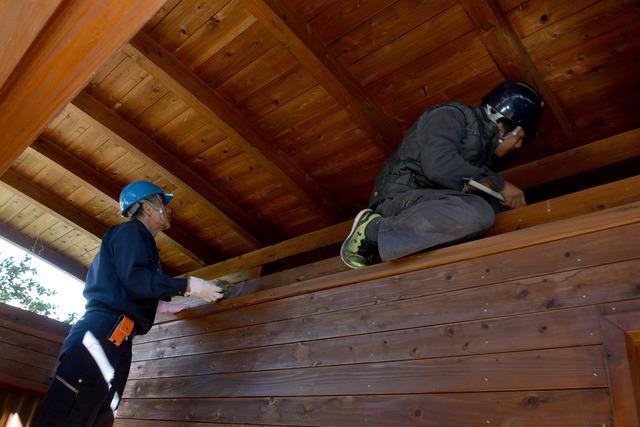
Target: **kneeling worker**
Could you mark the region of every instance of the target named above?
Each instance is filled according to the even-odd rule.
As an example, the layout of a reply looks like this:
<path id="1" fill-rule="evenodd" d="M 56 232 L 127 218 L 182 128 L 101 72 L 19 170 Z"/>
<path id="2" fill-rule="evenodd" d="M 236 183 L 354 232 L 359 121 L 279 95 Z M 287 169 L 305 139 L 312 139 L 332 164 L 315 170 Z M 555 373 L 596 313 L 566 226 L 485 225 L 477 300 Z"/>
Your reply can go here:
<path id="1" fill-rule="evenodd" d="M 153 325 L 159 301 L 179 295 L 191 295 L 208 302 L 214 302 L 222 297 L 221 288 L 216 285 L 216 281 L 207 281 L 196 277 L 174 278 L 162 273 L 157 247 L 154 239 L 158 232 L 168 229 L 170 225 L 171 211 L 167 206 L 174 196 L 151 182 L 139 181 L 127 185 L 120 194 L 121 214 L 131 220 L 111 227 L 103 237 L 100 249 L 89 269 L 83 294 L 87 300 L 86 313 L 72 328 L 62 347 L 56 372 L 43 402 L 38 426 L 77 427 L 112 426 L 118 404 L 123 392 L 130 368 L 133 336 L 146 334 Z"/>
<path id="2" fill-rule="evenodd" d="M 524 192 L 490 169 L 494 156 L 501 157 L 520 146 L 525 134 L 532 135 L 544 104 L 534 89 L 519 81 L 505 81 L 484 97 L 481 106 L 474 108 L 455 102 L 435 106 L 423 113 L 410 129 L 398 148 L 386 162 L 376 181 L 369 207 L 357 215 L 350 233 L 341 248 L 341 259 L 350 268 L 362 268 L 374 262 L 378 256 L 385 262 L 433 247 L 471 239 L 482 235 L 494 224 L 495 213 L 507 207 L 514 208 L 525 205 Z M 468 185 L 470 179 L 487 187 L 500 195 L 503 202 Z"/>

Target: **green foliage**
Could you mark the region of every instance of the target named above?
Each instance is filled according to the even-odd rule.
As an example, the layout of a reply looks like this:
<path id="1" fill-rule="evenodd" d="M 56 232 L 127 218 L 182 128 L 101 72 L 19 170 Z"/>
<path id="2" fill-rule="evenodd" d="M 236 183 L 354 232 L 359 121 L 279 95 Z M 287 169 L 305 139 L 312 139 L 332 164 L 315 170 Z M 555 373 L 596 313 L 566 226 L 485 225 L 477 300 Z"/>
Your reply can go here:
<path id="1" fill-rule="evenodd" d="M 25 309 L 35 313 L 50 316 L 57 307 L 53 304 L 45 302 L 43 298 L 50 297 L 56 294 L 55 290 L 50 290 L 34 280 L 34 275 L 36 271 L 30 264 L 30 257 L 25 255 L 24 259 L 18 263 L 11 257 L 0 260 L 0 302 L 16 304 Z M 71 315 L 68 320 L 74 320 L 75 315 Z"/>

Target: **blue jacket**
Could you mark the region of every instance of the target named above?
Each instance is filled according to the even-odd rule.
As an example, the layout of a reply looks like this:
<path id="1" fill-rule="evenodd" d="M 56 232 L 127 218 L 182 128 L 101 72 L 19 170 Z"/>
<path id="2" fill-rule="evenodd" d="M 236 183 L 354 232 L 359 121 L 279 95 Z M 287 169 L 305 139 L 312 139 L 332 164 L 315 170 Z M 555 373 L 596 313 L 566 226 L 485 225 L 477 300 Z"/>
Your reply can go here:
<path id="1" fill-rule="evenodd" d="M 136 334 L 146 334 L 153 324 L 159 299 L 168 299 L 173 296 L 185 294 L 188 279 L 180 278 L 173 278 L 162 273 L 157 247 L 152 235 L 141 222 L 134 220 L 111 227 L 102 239 L 101 247 L 89 269 L 83 294 L 87 300 L 86 311 L 99 310 L 106 310 L 127 315 L 135 321 Z"/>
<path id="2" fill-rule="evenodd" d="M 489 182 L 495 190 L 501 191 L 504 186 L 504 179 L 489 169 L 493 159 L 493 152 L 497 144 L 499 136 L 497 127 L 489 122 L 479 108 L 474 108 L 458 103 L 438 105 L 424 112 L 408 132 L 399 147 L 387 161 L 378 176 L 369 205 L 373 209 L 384 200 L 406 191 L 418 189 L 439 189 L 462 190 L 464 183 L 462 177 L 470 177 L 476 180 Z"/>

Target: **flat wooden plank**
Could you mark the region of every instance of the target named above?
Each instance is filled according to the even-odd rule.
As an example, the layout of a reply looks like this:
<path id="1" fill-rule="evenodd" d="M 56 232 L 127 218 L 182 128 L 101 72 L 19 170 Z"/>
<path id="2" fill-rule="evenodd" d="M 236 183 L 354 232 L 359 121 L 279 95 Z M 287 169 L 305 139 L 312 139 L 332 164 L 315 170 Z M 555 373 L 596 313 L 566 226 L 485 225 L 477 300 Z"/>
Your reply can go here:
<path id="1" fill-rule="evenodd" d="M 506 180 L 521 188 L 529 188 L 570 176 L 609 165 L 625 160 L 640 157 L 640 129 L 634 129 L 629 131 L 538 160 L 500 172 Z"/>
<path id="2" fill-rule="evenodd" d="M 26 365 L 22 363 L 6 359 L 0 355 L 0 366 L 2 366 L 0 373 L 0 384 L 6 384 L 13 387 L 16 387 L 40 393 L 45 393 L 50 382 L 54 366 L 49 369 L 44 369 Z"/>
<path id="3" fill-rule="evenodd" d="M 638 200 L 637 177 L 616 183 L 612 183 L 595 189 L 586 190 L 510 211 L 501 212 L 496 215 L 496 225 L 487 234 L 494 235 L 555 220 L 563 219 L 631 202 Z M 191 272 L 195 275 L 201 275 L 212 278 L 275 261 L 282 258 L 320 247 L 339 242 L 347 235 L 352 225 L 351 221 L 347 221 L 295 238 L 234 258 Z M 505 176 L 526 180 L 525 188 L 537 181 L 527 179 L 533 168 L 526 166 L 505 172 Z M 549 163 L 558 166 L 558 160 L 552 159 Z M 569 156 L 562 156 L 563 161 Z"/>
<path id="4" fill-rule="evenodd" d="M 242 238 L 255 247 L 259 247 L 261 243 L 248 230 L 254 230 L 258 228 L 250 217 L 226 196 L 212 186 L 200 176 L 159 145 L 144 133 L 118 115 L 85 92 L 83 92 L 72 101 L 75 106 L 93 118 L 102 125 L 117 138 L 120 144 L 124 146 L 137 157 L 161 171 L 163 176 L 196 196 L 196 198 L 206 206 L 226 225 Z"/>
<path id="5" fill-rule="evenodd" d="M 29 47 L 34 41 L 38 34 L 45 26 L 62 0 L 28 0 L 16 2 L 5 0 L 0 3 L 0 9 L 3 13 L 0 17 L 0 40 L 5 41 L 0 48 L 0 57 L 4 59 L 0 65 L 0 89 L 2 87 Z"/>
<path id="6" fill-rule="evenodd" d="M 31 254 L 74 276 L 84 282 L 87 272 L 87 267 L 58 250 L 49 244 L 44 242 L 42 238 L 32 237 L 8 226 L 4 224 L 0 224 L 0 236 L 8 240 L 22 248 Z"/>
<path id="7" fill-rule="evenodd" d="M 69 325 L 56 320 L 5 304 L 0 304 L 0 326 L 30 335 L 31 335 L 62 344 L 70 329 Z"/>
<path id="8" fill-rule="evenodd" d="M 574 217 L 579 215 L 633 202 L 640 201 L 640 175 L 633 177 L 587 189 L 582 191 L 529 205 L 524 208 L 510 210 L 503 212 L 496 216 L 496 222 L 486 235 L 496 235 L 511 231 L 561 219 Z"/>
<path id="9" fill-rule="evenodd" d="M 300 396 L 311 395 L 360 395 L 398 393 L 426 393 L 513 390 L 594 388 L 607 386 L 602 346 L 581 347 L 447 358 L 378 363 L 256 372 L 134 380 L 129 381 L 123 395 L 127 398 L 176 398 L 176 393 L 183 398 L 216 397 Z"/>
<path id="10" fill-rule="evenodd" d="M 381 149 L 388 153 L 395 149 L 401 140 L 402 135 L 397 123 L 384 114 L 376 104 L 372 102 L 359 84 L 332 56 L 325 45 L 306 27 L 306 23 L 294 8 L 280 0 L 250 0 L 245 3 L 247 8 L 278 37 L 287 48 L 298 60 L 332 96 L 335 100 L 347 110 L 353 119 L 370 137 Z"/>
<path id="11" fill-rule="evenodd" d="M 57 360 L 57 355 L 50 355 L 24 348 L 21 348 L 19 345 L 11 343 L 0 342 L 0 353 L 3 359 L 19 363 L 25 365 L 26 370 L 30 367 L 41 368 L 48 370 L 56 366 Z"/>
<path id="12" fill-rule="evenodd" d="M 225 351 L 245 348 L 372 333 L 384 331 L 406 329 L 514 315 L 568 307 L 602 303 L 635 298 L 637 294 L 634 276 L 640 265 L 638 260 L 613 265 L 552 274 L 482 287 L 460 290 L 404 300 L 363 306 L 337 311 L 328 310 L 324 313 L 253 325 L 242 328 L 233 328 L 239 319 L 227 323 L 225 330 L 199 335 L 195 337 L 182 337 L 163 343 L 154 342 L 142 344 L 136 347 L 136 360 L 140 360 L 200 353 Z M 331 308 L 332 298 L 326 298 L 325 304 Z M 211 317 L 208 321 L 213 322 L 216 317 Z M 398 285 L 390 280 L 389 285 Z M 292 306 L 295 300 L 287 302 Z"/>
<path id="13" fill-rule="evenodd" d="M 600 311 L 596 306 L 558 310 L 548 312 L 441 325 L 359 335 L 311 340 L 228 351 L 139 360 L 135 360 L 131 366 L 130 379 L 136 379 L 264 370 L 340 365 L 368 362 L 380 362 L 517 351 L 598 344 L 602 342 L 599 325 Z M 135 347 L 135 359 L 143 357 Z"/>
<path id="14" fill-rule="evenodd" d="M 575 218 L 565 219 L 479 240 L 464 243 L 454 246 L 430 251 L 391 262 L 370 266 L 364 269 L 351 271 L 264 291 L 259 292 L 217 304 L 213 310 L 226 310 L 245 305 L 249 305 L 330 288 L 386 277 L 493 254 L 511 251 L 517 249 L 610 229 L 625 225 L 638 223 L 640 219 L 640 201 L 630 204 L 585 215 Z"/>
<path id="15" fill-rule="evenodd" d="M 127 50 L 137 61 L 173 92 L 186 101 L 190 107 L 202 114 L 216 127 L 220 129 L 262 166 L 298 198 L 318 212 L 320 216 L 333 221 L 341 216 L 340 209 L 332 200 L 329 194 L 298 166 L 291 161 L 286 155 L 264 139 L 240 113 L 236 108 L 209 87 L 196 75 L 160 46 L 147 36 L 139 33 Z"/>
<path id="16" fill-rule="evenodd" d="M 41 136 L 31 147 L 55 163 L 61 166 L 110 199 L 114 204 L 117 203 L 121 189 L 120 185 L 72 154 L 62 149 L 55 143 Z M 209 260 L 220 259 L 215 256 L 215 250 L 199 242 L 192 234 L 188 232 L 178 224 L 172 222 L 170 229 L 163 232 L 178 244 L 182 246 L 186 255 L 197 261 L 214 262 Z"/>
<path id="17" fill-rule="evenodd" d="M 131 2 L 127 0 L 116 0 L 105 3 L 83 0 L 69 0 L 63 5 L 49 22 L 20 64 L 20 76 L 3 89 L 0 95 L 0 160 L 0 173 L 4 172 L 55 116 L 89 81 L 94 72 L 126 41 L 132 37 L 163 3 L 163 0 L 153 0 L 141 2 Z M 56 70 L 55 76 L 51 72 L 52 68 Z"/>
<path id="18" fill-rule="evenodd" d="M 176 399 L 153 400 L 141 399 L 124 399 L 119 408 L 116 425 L 120 427 L 239 427 L 272 424 L 294 426 L 303 422 L 305 426 L 360 427 L 393 427 L 415 425 L 430 427 L 452 426 L 461 427 L 476 427 L 480 425 L 539 427 L 542 419 L 545 426 L 552 427 L 583 426 L 611 426 L 611 411 L 607 389 L 582 390 L 432 394 L 364 396 L 329 396 L 288 398 L 198 399 L 189 399 L 189 422 L 182 422 L 185 412 L 184 400 Z M 205 424 L 192 421 L 212 422 L 216 424 Z"/>
<path id="19" fill-rule="evenodd" d="M 60 348 L 60 342 L 56 342 L 38 337 L 12 329 L 9 327 L 2 326 L 0 329 L 0 342 L 15 345 L 26 350 L 36 352 L 54 357 L 58 355 Z"/>
<path id="20" fill-rule="evenodd" d="M 409 299 L 514 280 L 519 280 L 552 273 L 558 273 L 636 258 L 638 254 L 637 244 L 623 237 L 638 232 L 639 224 L 545 244 L 539 247 L 534 246 L 450 264 L 396 276 L 391 280 L 386 278 L 304 294 L 262 304 L 250 305 L 219 313 L 213 307 L 192 314 L 195 318 L 198 314 L 208 313 L 201 319 L 178 320 L 174 323 L 155 325 L 147 335 L 136 337 L 136 343 L 140 343 L 271 322 Z"/>

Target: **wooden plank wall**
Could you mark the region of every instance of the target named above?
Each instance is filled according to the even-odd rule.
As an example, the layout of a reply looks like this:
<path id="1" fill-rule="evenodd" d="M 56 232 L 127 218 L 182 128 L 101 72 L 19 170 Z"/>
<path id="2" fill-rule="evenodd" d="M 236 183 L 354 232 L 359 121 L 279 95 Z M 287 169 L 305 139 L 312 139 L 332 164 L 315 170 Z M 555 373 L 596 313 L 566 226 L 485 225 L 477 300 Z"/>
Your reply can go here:
<path id="1" fill-rule="evenodd" d="M 69 330 L 69 325 L 4 304 L 0 304 L 0 427 L 31 426 L 35 420 L 35 416 L 41 397 L 46 391 L 57 363 L 57 357 L 63 342 Z"/>
<path id="2" fill-rule="evenodd" d="M 599 322 L 602 315 L 640 309 L 637 273 L 640 269 L 640 244 L 627 236 L 639 235 L 640 224 L 634 224 L 460 262 L 209 314 L 204 318 L 174 321 L 137 338 L 131 375 L 119 412 L 117 425 L 129 427 L 162 426 L 239 425 L 337 426 L 456 426 L 499 425 L 540 426 L 542 421 L 549 426 L 613 426 L 606 367 Z"/>

